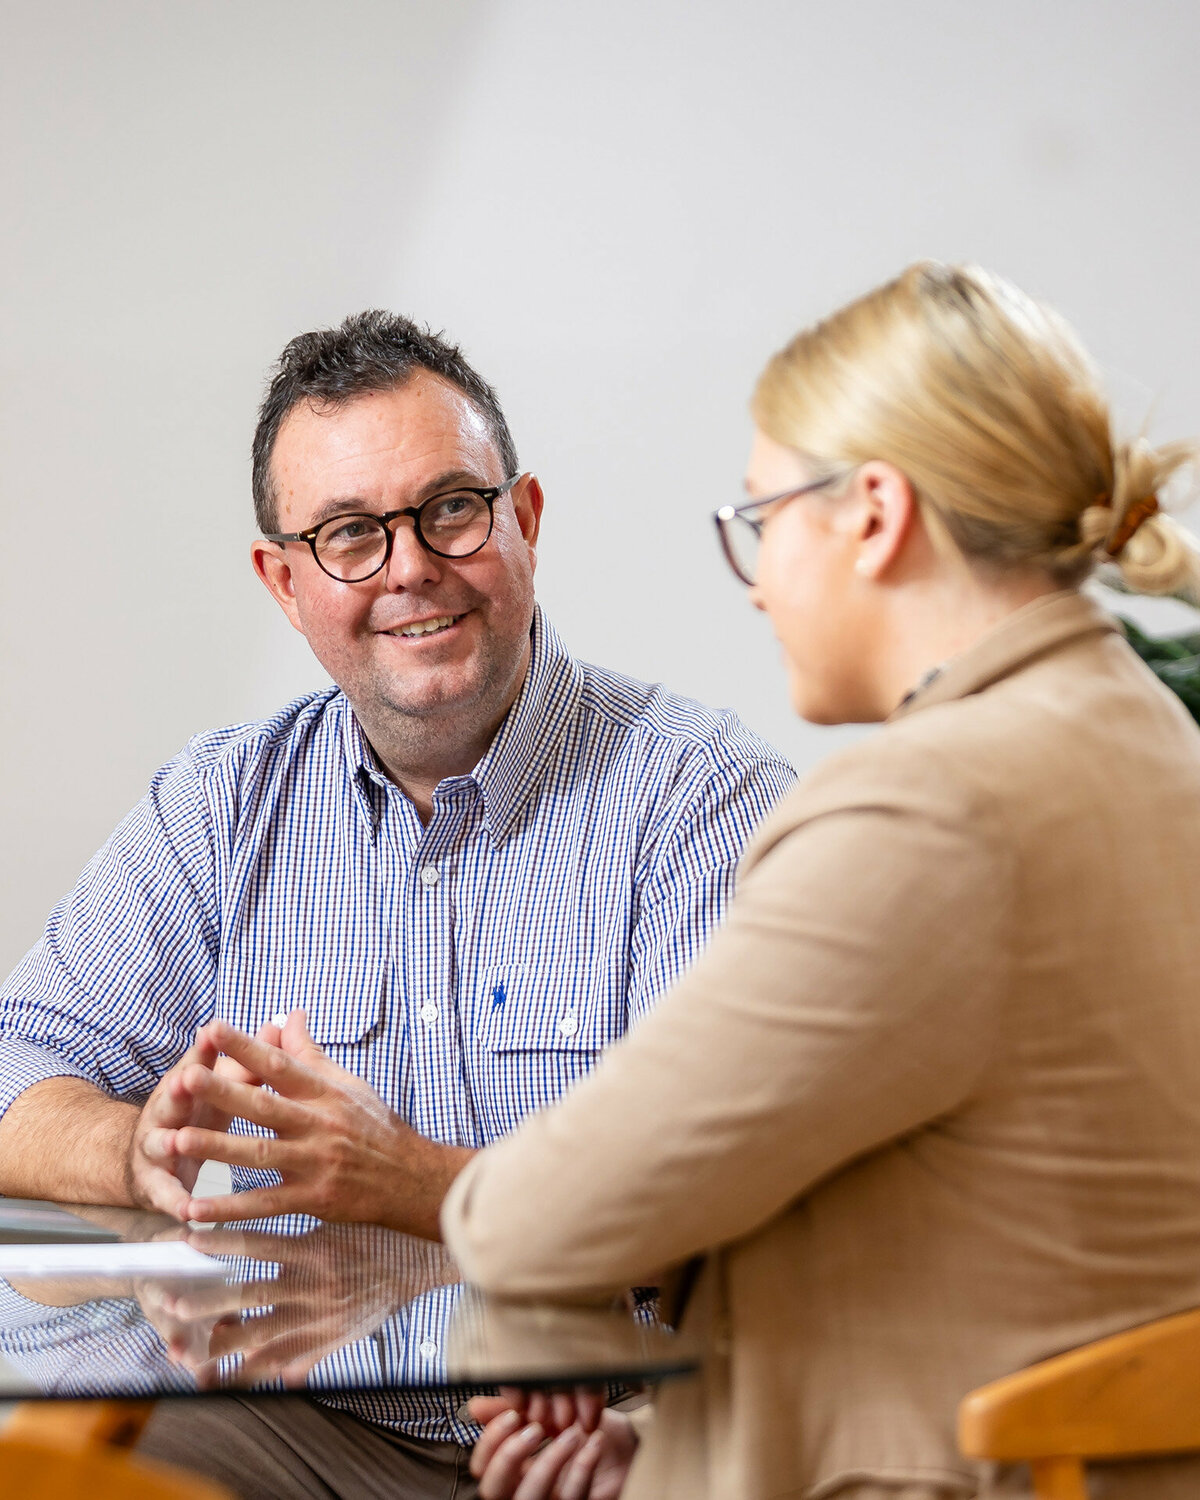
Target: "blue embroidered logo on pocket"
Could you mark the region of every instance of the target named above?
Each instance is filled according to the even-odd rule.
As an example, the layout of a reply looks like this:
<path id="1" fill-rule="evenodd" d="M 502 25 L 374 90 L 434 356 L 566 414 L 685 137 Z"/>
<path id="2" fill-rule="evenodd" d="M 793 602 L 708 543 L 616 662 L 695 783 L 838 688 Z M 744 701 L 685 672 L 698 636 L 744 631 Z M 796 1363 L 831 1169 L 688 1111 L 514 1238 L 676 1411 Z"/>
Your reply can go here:
<path id="1" fill-rule="evenodd" d="M 493 1007 L 501 1006 L 505 1003 L 506 997 L 506 990 L 504 982 L 500 981 L 494 988 L 492 992 L 492 1003 Z"/>

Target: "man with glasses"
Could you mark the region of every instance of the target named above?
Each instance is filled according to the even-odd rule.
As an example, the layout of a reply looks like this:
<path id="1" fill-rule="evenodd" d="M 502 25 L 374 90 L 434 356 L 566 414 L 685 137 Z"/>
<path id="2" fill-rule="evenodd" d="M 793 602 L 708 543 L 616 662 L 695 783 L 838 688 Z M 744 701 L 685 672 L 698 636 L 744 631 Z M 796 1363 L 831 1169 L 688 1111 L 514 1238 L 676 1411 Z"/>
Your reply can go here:
<path id="1" fill-rule="evenodd" d="M 337 686 L 297 700 L 266 721 L 201 734 L 164 769 L 50 919 L 45 936 L 0 990 L 0 1192 L 147 1206 L 186 1220 L 307 1211 L 323 1218 L 387 1223 L 394 1197 L 414 1190 L 386 1169 L 392 1120 L 465 1150 L 485 1145 L 564 1092 L 690 965 L 722 912 L 746 836 L 791 781 L 791 769 L 732 717 L 572 659 L 534 602 L 533 580 L 543 496 L 536 477 L 522 470 L 495 394 L 452 346 L 399 317 L 373 311 L 287 345 L 263 404 L 253 447 L 254 568 Z M 373 1425 L 355 1421 L 352 1397 L 307 1404 L 280 1450 L 284 1407 L 228 1402 L 224 1417 L 164 1407 L 156 1450 L 223 1477 L 245 1495 L 275 1492 L 249 1474 L 291 1464 L 288 1494 L 339 1494 L 340 1454 L 369 1452 L 391 1495 L 471 1493 L 465 1462 L 474 1433 L 440 1397 L 371 1405 Z M 292 1111 L 272 1135 L 239 1113 L 236 1088 L 257 1082 L 193 1039 L 213 1016 L 326 1068 L 302 1100 L 254 1089 L 254 1098 Z M 410 1308 L 407 1347 L 434 1372 L 440 1359 L 447 1297 L 434 1294 Z M 199 1163 L 179 1146 L 208 1129 L 204 1154 L 231 1164 L 237 1195 L 202 1202 L 191 1196 Z M 199 1098 L 195 1078 L 222 1078 L 223 1102 Z"/>

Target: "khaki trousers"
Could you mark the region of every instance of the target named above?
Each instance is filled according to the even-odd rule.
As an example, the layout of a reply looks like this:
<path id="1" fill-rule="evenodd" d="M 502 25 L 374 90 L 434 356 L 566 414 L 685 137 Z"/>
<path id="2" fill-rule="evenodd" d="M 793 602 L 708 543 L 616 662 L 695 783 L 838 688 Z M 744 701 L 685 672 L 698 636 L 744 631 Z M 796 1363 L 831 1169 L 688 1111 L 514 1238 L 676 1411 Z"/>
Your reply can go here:
<path id="1" fill-rule="evenodd" d="M 161 1399 L 137 1447 L 140 1453 L 218 1480 L 243 1500 L 408 1500 L 474 1500 L 479 1490 L 469 1473 L 470 1449 L 454 1444 L 412 1438 L 301 1397 L 224 1397 Z"/>

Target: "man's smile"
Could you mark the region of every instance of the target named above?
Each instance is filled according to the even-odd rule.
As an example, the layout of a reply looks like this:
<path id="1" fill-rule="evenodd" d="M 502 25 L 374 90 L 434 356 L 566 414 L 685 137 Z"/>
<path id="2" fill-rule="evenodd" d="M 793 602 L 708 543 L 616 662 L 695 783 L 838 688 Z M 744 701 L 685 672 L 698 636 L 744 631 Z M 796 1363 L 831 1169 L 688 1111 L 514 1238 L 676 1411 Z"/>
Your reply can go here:
<path id="1" fill-rule="evenodd" d="M 381 633 L 404 639 L 418 639 L 432 635 L 440 635 L 455 626 L 465 616 L 445 614 L 407 622 L 393 627 Z"/>

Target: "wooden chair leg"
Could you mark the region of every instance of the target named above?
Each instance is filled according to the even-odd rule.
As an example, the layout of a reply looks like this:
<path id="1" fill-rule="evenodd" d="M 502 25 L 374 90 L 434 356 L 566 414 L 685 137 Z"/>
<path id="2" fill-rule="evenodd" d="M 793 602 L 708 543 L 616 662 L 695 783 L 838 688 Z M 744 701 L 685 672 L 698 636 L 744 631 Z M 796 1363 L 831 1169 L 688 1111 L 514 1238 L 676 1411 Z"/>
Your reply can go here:
<path id="1" fill-rule="evenodd" d="M 19 1402 L 0 1432 L 0 1446 L 9 1438 L 21 1441 L 73 1450 L 94 1446 L 131 1447 L 139 1438 L 154 1409 L 154 1401 L 69 1401 L 39 1400 Z"/>
<path id="2" fill-rule="evenodd" d="M 1080 1459 L 1072 1457 L 1033 1459 L 1030 1464 L 1036 1500 L 1088 1500 L 1083 1464 Z"/>

